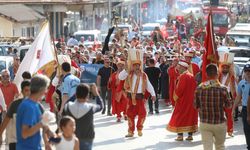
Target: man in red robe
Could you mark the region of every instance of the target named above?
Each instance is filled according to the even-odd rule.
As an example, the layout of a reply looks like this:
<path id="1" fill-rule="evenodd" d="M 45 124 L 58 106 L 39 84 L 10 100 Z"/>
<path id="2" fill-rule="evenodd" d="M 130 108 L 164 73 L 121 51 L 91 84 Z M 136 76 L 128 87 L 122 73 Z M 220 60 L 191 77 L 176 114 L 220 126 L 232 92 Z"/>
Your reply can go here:
<path id="1" fill-rule="evenodd" d="M 126 91 L 128 99 L 128 106 L 127 110 L 128 122 L 129 129 L 128 127 L 128 134 L 124 137 L 133 137 L 135 128 L 136 127 L 138 132 L 138 136 L 142 136 L 143 135 L 142 131 L 144 122 L 146 118 L 146 110 L 145 103 L 150 93 L 153 102 L 156 98 L 156 94 L 153 87 L 148 78 L 146 73 L 142 71 L 143 59 L 143 54 L 141 50 L 129 50 L 128 53 L 129 53 L 128 62 L 129 65 L 124 70 L 119 73 L 118 78 L 121 80 L 125 80 L 124 87 Z M 135 127 L 135 119 L 137 115 L 138 117 L 137 125 Z"/>
<path id="2" fill-rule="evenodd" d="M 188 70 L 192 75 L 193 73 L 194 78 L 200 71 L 200 70 L 199 66 L 195 63 L 191 62 L 193 57 L 194 57 L 195 53 L 196 52 L 192 50 L 190 51 L 189 51 L 185 53 L 184 52 L 185 60 L 185 61 L 189 63 L 190 64 Z"/>
<path id="3" fill-rule="evenodd" d="M 175 87 L 175 84 L 177 79 L 179 75 L 178 70 L 177 72 L 176 67 L 178 63 L 178 58 L 174 58 L 172 64 L 169 68 L 168 70 L 169 78 L 169 95 L 171 102 L 171 103 L 174 108 L 175 104 L 175 101 L 173 99 L 173 95 Z"/>
<path id="4" fill-rule="evenodd" d="M 230 68 L 233 68 L 231 65 L 232 64 L 221 64 L 221 68 L 219 74 L 219 80 L 221 84 L 227 87 L 229 93 L 231 98 L 234 100 L 235 100 L 237 94 L 236 93 L 237 85 L 236 78 L 230 69 Z M 233 137 L 233 129 L 234 125 L 233 120 L 233 108 L 229 108 L 225 109 L 227 120 L 227 132 L 229 136 Z M 238 113 L 238 111 L 235 112 Z M 231 69 L 232 70 L 234 69 Z"/>
<path id="5" fill-rule="evenodd" d="M 111 89 L 112 94 L 111 100 L 112 98 L 112 114 L 116 115 L 117 119 L 117 122 L 121 122 L 121 114 L 123 111 L 124 119 L 127 120 L 126 112 L 127 106 L 127 98 L 126 94 L 123 90 L 124 84 L 124 79 L 123 81 L 119 80 L 118 76 L 120 72 L 124 69 L 125 63 L 125 62 L 120 60 L 117 62 L 117 66 L 118 70 L 112 74 L 109 81 L 108 88 Z"/>
<path id="6" fill-rule="evenodd" d="M 219 54 L 219 64 L 220 62 L 219 68 L 220 66 L 219 73 L 219 80 L 222 85 L 226 86 L 231 98 L 231 99 L 235 100 L 237 95 L 236 91 L 237 87 L 237 80 L 235 76 L 234 69 L 234 65 L 233 63 L 234 59 L 234 55 L 233 53 L 221 52 Z M 233 137 L 233 126 L 234 128 L 233 119 L 233 108 L 229 108 L 225 109 L 227 120 L 227 131 L 229 136 Z M 238 114 L 238 109 L 236 109 L 235 111 L 236 119 Z"/>
<path id="7" fill-rule="evenodd" d="M 173 112 L 169 123 L 167 126 L 167 130 L 173 132 L 178 133 L 178 137 L 177 137 L 176 141 L 183 141 L 183 132 L 188 132 L 188 137 L 185 139 L 189 141 L 193 140 L 192 134 L 197 131 L 198 125 L 197 127 L 198 121 L 198 112 L 193 106 L 194 94 L 196 87 L 196 82 L 194 77 L 188 70 L 189 65 L 186 61 L 182 60 L 180 60 L 177 67 L 178 71 L 179 71 L 180 75 L 177 80 L 177 84 L 174 93 L 173 98 L 175 101 L 175 108 Z"/>

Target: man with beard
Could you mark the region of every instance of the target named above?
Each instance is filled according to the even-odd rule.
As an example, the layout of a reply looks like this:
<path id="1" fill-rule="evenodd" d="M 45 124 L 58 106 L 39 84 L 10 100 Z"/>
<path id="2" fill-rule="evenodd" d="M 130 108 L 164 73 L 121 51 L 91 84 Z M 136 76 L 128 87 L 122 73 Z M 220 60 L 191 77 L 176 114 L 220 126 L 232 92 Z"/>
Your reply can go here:
<path id="1" fill-rule="evenodd" d="M 235 99 L 237 95 L 236 93 L 237 85 L 236 79 L 234 71 L 233 62 L 234 58 L 234 54 L 232 53 L 221 52 L 220 54 L 219 52 L 220 64 L 219 80 L 222 85 L 226 86 L 228 91 L 230 95 L 232 100 L 236 100 Z M 225 109 L 226 114 L 227 118 L 227 129 L 228 135 L 232 137 L 233 135 L 233 108 L 228 108 L 230 109 Z M 235 112 L 236 118 L 238 115 L 238 109 L 237 108 Z"/>
<path id="2" fill-rule="evenodd" d="M 134 136 L 135 124 L 135 118 L 138 114 L 137 128 L 138 134 L 138 136 L 143 136 L 142 131 L 144 122 L 146 118 L 146 114 L 145 101 L 147 98 L 147 91 L 151 94 L 153 102 L 156 99 L 154 89 L 149 80 L 148 79 L 147 75 L 142 70 L 143 54 L 141 50 L 129 50 L 129 57 L 128 61 L 131 65 L 132 66 L 128 66 L 129 71 L 123 70 L 123 71 L 119 73 L 118 78 L 121 80 L 125 80 L 124 87 L 127 93 L 128 99 L 128 107 L 127 112 L 129 129 L 128 130 L 128 134 L 124 137 L 132 137 Z"/>
<path id="3" fill-rule="evenodd" d="M 192 134 L 197 131 L 198 127 L 197 125 L 198 123 L 198 114 L 197 110 L 193 107 L 194 94 L 196 87 L 196 82 L 194 77 L 188 70 L 189 65 L 186 61 L 182 60 L 181 59 L 178 63 L 177 69 L 180 74 L 180 75 L 177 80 L 176 85 L 174 92 L 173 98 L 175 102 L 175 108 L 173 112 L 169 123 L 167 126 L 167 130 L 178 134 L 176 141 L 183 141 L 183 132 L 188 132 L 188 136 L 185 140 L 192 141 L 193 139 Z"/>
<path id="4" fill-rule="evenodd" d="M 109 80 L 108 87 L 111 91 L 112 110 L 112 114 L 116 114 L 117 120 L 117 122 L 121 122 L 121 114 L 123 111 L 124 119 L 127 120 L 126 110 L 127 106 L 127 98 L 124 91 L 123 92 L 124 81 L 119 80 L 118 76 L 120 72 L 124 69 L 125 63 L 125 61 L 119 60 L 117 63 L 118 70 L 112 74 Z"/>
<path id="5" fill-rule="evenodd" d="M 192 75 L 193 73 L 194 78 L 200 71 L 200 70 L 199 66 L 195 63 L 192 62 L 192 58 L 193 58 L 195 54 L 194 55 L 195 51 L 191 50 L 192 51 L 189 51 L 184 54 L 185 58 L 185 62 L 186 61 L 190 64 L 188 70 Z"/>

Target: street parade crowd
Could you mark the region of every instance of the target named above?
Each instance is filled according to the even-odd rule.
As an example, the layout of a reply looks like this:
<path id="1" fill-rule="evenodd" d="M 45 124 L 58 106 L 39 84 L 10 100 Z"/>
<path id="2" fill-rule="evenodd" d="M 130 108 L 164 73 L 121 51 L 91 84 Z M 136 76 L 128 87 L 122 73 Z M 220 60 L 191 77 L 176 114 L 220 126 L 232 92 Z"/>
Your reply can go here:
<path id="1" fill-rule="evenodd" d="M 225 51 L 220 53 L 218 64 L 208 64 L 203 71 L 202 57 L 206 50 L 204 46 L 205 36 L 205 27 L 202 19 L 185 21 L 181 18 L 174 23 L 170 20 L 163 29 L 156 28 L 149 37 L 140 38 L 137 27 L 126 35 L 123 31 L 116 31 L 114 38 L 109 39 L 115 27 L 109 29 L 108 34 L 104 42 L 103 46 L 99 47 L 95 45 L 85 46 L 84 41 L 79 41 L 72 35 L 67 39 L 59 39 L 55 46 L 58 56 L 57 71 L 50 78 L 40 74 L 34 76 L 27 72 L 23 72 L 22 76 L 23 80 L 20 87 L 20 94 L 17 85 L 12 82 L 9 70 L 1 71 L 0 96 L 2 110 L 0 133 L 2 137 L 6 128 L 6 140 L 10 150 L 41 150 L 41 142 L 43 137 L 46 150 L 51 149 L 52 144 L 59 150 L 91 150 L 95 135 L 93 122 L 95 113 L 100 112 L 104 115 L 116 116 L 116 121 L 127 120 L 128 126 L 128 132 L 124 138 L 130 138 L 135 136 L 135 130 L 138 136 L 143 136 L 143 127 L 148 125 L 143 123 L 148 115 L 160 114 L 159 101 L 164 101 L 166 106 L 173 108 L 172 115 L 166 126 L 167 131 L 176 133 L 176 141 L 183 141 L 187 133 L 185 140 L 192 141 L 195 133 L 198 129 L 198 119 L 204 150 L 212 150 L 214 143 L 216 150 L 225 150 L 226 135 L 234 137 L 234 121 L 238 121 L 240 115 L 242 119 L 247 148 L 250 149 L 250 64 L 245 65 L 242 73 L 235 71 L 234 54 Z M 104 64 L 99 70 L 95 83 L 82 83 L 80 79 L 84 74 L 79 64 Z M 236 45 L 230 37 L 223 38 L 215 36 L 215 47 Z M 14 76 L 20 62 L 19 58 L 10 47 L 8 53 L 15 56 Z M 56 114 L 57 131 L 51 131 L 49 124 L 53 119 L 52 114 Z M 41 100 L 44 100 L 50 105 L 50 112 L 44 110 Z M 92 103 L 91 99 L 95 99 L 96 104 Z M 207 80 L 202 79 L 205 73 Z M 42 136 L 39 133 L 42 128 Z"/>

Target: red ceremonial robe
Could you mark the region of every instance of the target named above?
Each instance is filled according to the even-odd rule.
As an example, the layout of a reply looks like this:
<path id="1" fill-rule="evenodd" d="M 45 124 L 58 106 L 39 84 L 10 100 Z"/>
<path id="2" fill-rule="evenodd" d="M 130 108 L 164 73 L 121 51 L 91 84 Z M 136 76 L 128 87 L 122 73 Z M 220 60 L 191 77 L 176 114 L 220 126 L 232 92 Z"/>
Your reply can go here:
<path id="1" fill-rule="evenodd" d="M 46 103 L 49 103 L 51 113 L 52 112 L 54 112 L 54 104 L 52 98 L 52 96 L 56 89 L 53 85 L 50 85 L 47 93 L 46 94 L 46 101 L 45 99 Z"/>
<path id="2" fill-rule="evenodd" d="M 116 114 L 117 116 L 117 118 L 121 118 L 121 113 L 123 112 L 124 115 L 126 115 L 127 106 L 127 102 L 128 102 L 126 94 L 123 90 L 125 80 L 122 80 L 122 81 L 118 79 L 118 73 L 116 72 L 114 72 L 111 76 L 110 78 L 109 85 L 108 85 L 111 90 L 112 94 L 111 93 L 112 103 L 112 114 Z"/>
<path id="3" fill-rule="evenodd" d="M 200 69 L 198 65 L 194 63 L 190 63 L 192 64 L 189 66 L 188 70 L 192 75 L 193 73 L 194 78 L 200 71 Z"/>
<path id="4" fill-rule="evenodd" d="M 175 87 L 176 83 L 175 85 L 177 79 L 179 75 L 179 74 L 174 66 L 170 66 L 172 67 L 169 67 L 168 71 L 169 77 L 169 97 L 171 101 L 173 107 L 174 105 L 175 107 L 175 101 L 173 99 L 173 95 Z"/>
<path id="5" fill-rule="evenodd" d="M 174 96 L 173 96 L 176 103 L 175 102 L 175 107 L 173 112 L 169 123 L 167 126 L 167 130 L 177 133 L 189 132 L 193 132 L 197 131 L 198 125 L 198 112 L 193 106 L 194 97 L 194 93 L 196 88 L 196 83 L 195 79 L 193 75 L 187 71 L 186 71 L 178 77 L 177 82 L 176 88 L 174 92 Z"/>

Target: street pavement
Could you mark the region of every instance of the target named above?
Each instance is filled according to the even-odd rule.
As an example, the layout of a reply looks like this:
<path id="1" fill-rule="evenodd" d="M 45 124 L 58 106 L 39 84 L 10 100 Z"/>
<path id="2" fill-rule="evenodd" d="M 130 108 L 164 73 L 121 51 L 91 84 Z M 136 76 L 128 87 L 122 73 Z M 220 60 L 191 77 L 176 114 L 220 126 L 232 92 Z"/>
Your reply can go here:
<path id="1" fill-rule="evenodd" d="M 132 138 L 124 138 L 127 133 L 127 121 L 123 120 L 121 123 L 117 123 L 115 116 L 109 116 L 100 114 L 102 113 L 97 113 L 94 120 L 95 124 L 95 130 L 96 136 L 94 141 L 93 150 L 202 150 L 201 135 L 199 131 L 193 135 L 194 139 L 191 143 L 187 141 L 179 142 L 175 141 L 176 135 L 177 134 L 166 131 L 166 126 L 169 121 L 171 116 L 172 108 L 170 107 L 166 107 L 163 101 L 160 101 L 160 114 L 148 115 L 144 124 L 143 135 L 142 137 L 138 137 L 137 132 L 135 132 L 135 136 Z M 245 139 L 241 119 L 239 117 L 239 121 L 235 122 L 234 137 L 227 137 L 225 145 L 227 150 L 245 150 L 246 148 Z M 52 123 L 51 129 L 55 131 L 56 125 Z M 5 145 L 2 145 L 1 150 L 5 150 Z M 185 133 L 184 136 L 188 136 Z"/>
<path id="2" fill-rule="evenodd" d="M 131 138 L 124 138 L 127 133 L 127 124 L 126 120 L 121 123 L 116 123 L 116 118 L 112 117 L 104 116 L 98 113 L 95 117 L 95 125 L 96 137 L 94 143 L 94 150 L 146 150 L 201 150 L 203 149 L 201 141 L 201 135 L 199 131 L 194 134 L 194 140 L 191 142 L 186 141 L 180 142 L 175 141 L 176 135 L 175 133 L 172 133 L 166 130 L 166 126 L 170 119 L 172 111 L 172 107 L 166 107 L 163 101 L 161 101 L 160 104 L 161 105 L 160 114 L 148 115 L 146 120 L 144 124 L 143 135 L 142 137 L 138 137 L 135 131 L 135 137 Z M 245 139 L 243 131 L 242 123 L 240 117 L 239 121 L 235 122 L 234 138 L 227 137 L 225 145 L 226 145 L 226 150 L 242 150 L 246 149 Z M 184 136 L 188 136 L 185 133 Z"/>

